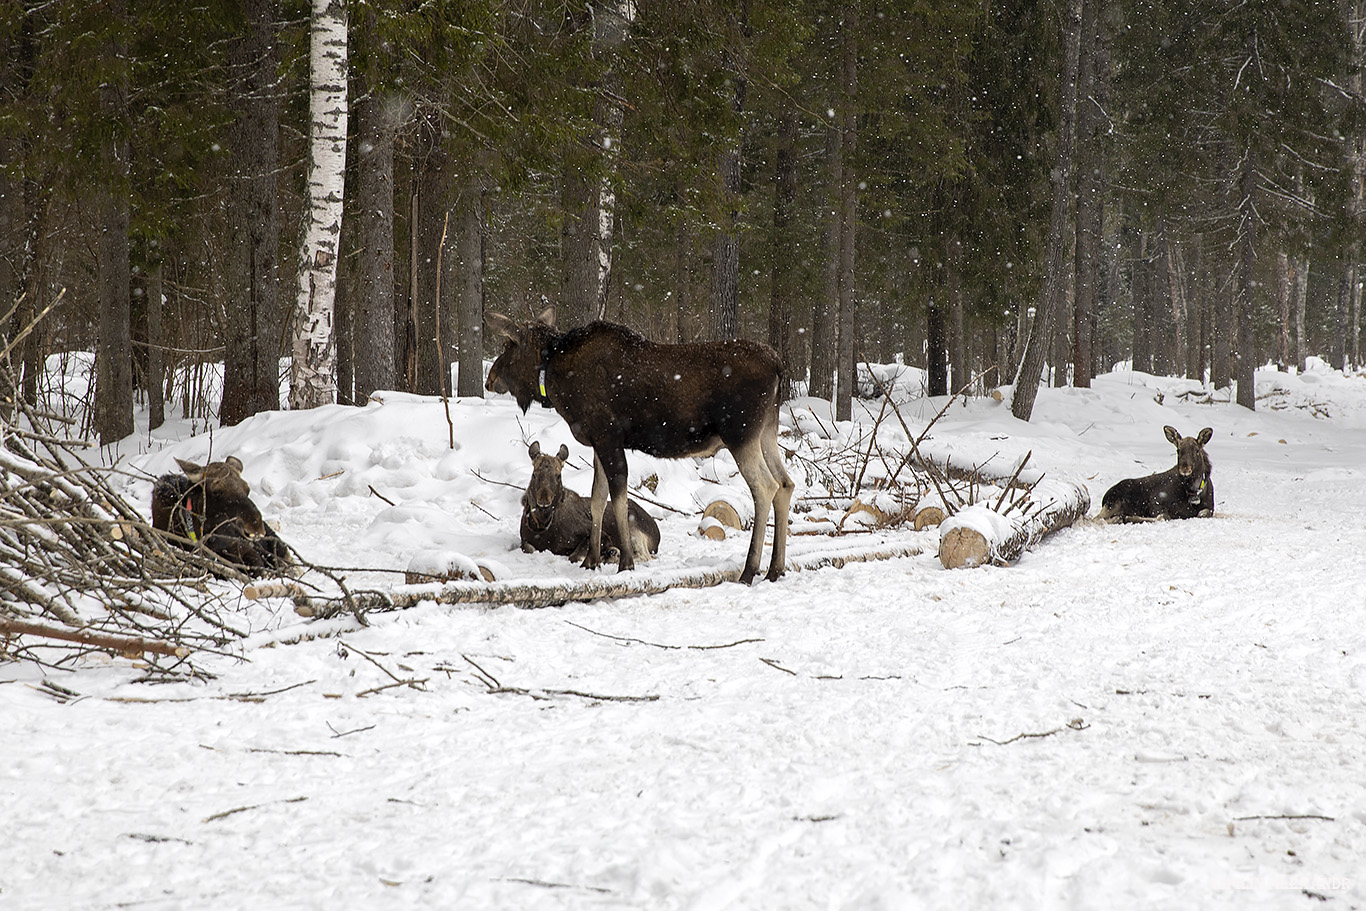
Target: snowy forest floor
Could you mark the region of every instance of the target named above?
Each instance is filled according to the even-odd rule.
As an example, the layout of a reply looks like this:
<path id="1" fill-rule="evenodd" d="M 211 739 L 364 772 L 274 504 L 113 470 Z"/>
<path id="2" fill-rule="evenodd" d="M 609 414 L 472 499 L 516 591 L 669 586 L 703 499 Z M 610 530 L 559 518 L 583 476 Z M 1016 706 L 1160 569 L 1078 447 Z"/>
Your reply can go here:
<path id="1" fill-rule="evenodd" d="M 10 911 L 61 909 L 457 908 L 844 909 L 941 908 L 1366 908 L 1366 520 L 1366 378 L 1317 369 L 1298 377 L 1260 371 L 1255 414 L 1192 382 L 1116 371 L 1087 389 L 1043 389 L 1029 424 L 987 397 L 951 406 L 926 443 L 937 456 L 1011 464 L 1027 451 L 1043 471 L 1088 485 L 1094 510 L 1114 480 L 1167 469 L 1175 459 L 1161 426 L 1213 427 L 1215 518 L 1114 527 L 1088 520 L 1050 536 L 1013 566 L 945 571 L 935 557 L 936 531 L 869 531 L 868 548 L 924 543 L 920 556 L 791 573 L 780 580 L 539 609 L 432 604 L 372 617 L 370 627 L 288 643 L 335 627 L 298 618 L 287 601 L 239 602 L 241 622 L 253 629 L 238 657 L 209 660 L 211 679 L 149 686 L 128 658 L 89 659 L 61 673 L 18 662 L 0 664 L 0 799 L 6 827 L 0 906 Z M 382 405 L 265 414 L 210 434 L 179 421 L 120 446 L 130 499 L 146 508 L 151 479 L 181 459 L 238 454 L 265 518 L 309 561 L 354 569 L 356 584 L 393 585 L 413 559 L 464 556 L 495 567 L 500 578 L 592 578 L 564 559 L 517 550 L 517 498 L 529 472 L 525 443 L 570 444 L 576 465 L 565 481 L 587 494 L 586 455 L 551 411 L 520 414 L 508 399 L 452 401 L 455 450 L 441 401 L 389 394 Z M 653 473 L 663 545 L 643 574 L 740 565 L 745 538 L 707 541 L 695 533 L 707 490 L 738 489 L 724 458 L 668 463 L 630 454 L 632 486 Z M 900 407 L 918 430 L 945 404 L 908 395 Z M 794 536 L 793 558 L 831 546 L 830 538 Z M 788 425 L 811 413 L 835 429 L 819 402 L 799 400 Z"/>

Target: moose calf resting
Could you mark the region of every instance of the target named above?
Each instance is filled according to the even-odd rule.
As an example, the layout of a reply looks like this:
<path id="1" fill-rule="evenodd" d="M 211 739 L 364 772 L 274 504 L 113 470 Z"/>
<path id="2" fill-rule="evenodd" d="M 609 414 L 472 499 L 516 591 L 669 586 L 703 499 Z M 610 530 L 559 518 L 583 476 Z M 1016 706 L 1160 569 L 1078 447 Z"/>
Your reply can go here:
<path id="1" fill-rule="evenodd" d="M 570 449 L 562 444 L 556 456 L 542 454 L 539 443 L 534 441 L 528 448 L 533 467 L 530 483 L 522 498 L 523 510 L 520 528 L 521 547 L 524 552 L 546 551 L 580 561 L 587 554 L 592 524 L 589 500 L 563 486 L 562 470 Z M 635 500 L 628 500 L 628 519 L 632 553 L 645 561 L 658 551 L 660 532 L 657 523 Z M 602 541 L 604 553 L 609 549 L 619 556 L 621 539 L 614 512 L 608 511 L 603 516 Z"/>
<path id="2" fill-rule="evenodd" d="M 1099 517 L 1108 522 L 1126 522 L 1162 519 L 1181 519 L 1212 516 L 1214 508 L 1214 491 L 1211 477 L 1212 465 L 1203 447 L 1212 438 L 1212 428 L 1204 428 L 1194 437 L 1184 437 L 1172 426 L 1164 426 L 1165 437 L 1177 447 L 1178 463 L 1167 471 L 1140 478 L 1120 480 L 1104 494 Z"/>
<path id="3" fill-rule="evenodd" d="M 255 571 L 280 568 L 290 562 L 287 546 L 264 521 L 258 509 L 249 497 L 250 487 L 241 476 L 242 462 L 234 456 L 204 465 L 175 459 L 184 474 L 165 474 L 154 483 L 152 498 L 152 526 L 157 529 L 203 545 L 225 560 Z"/>
<path id="4" fill-rule="evenodd" d="M 524 324 L 497 312 L 485 315 L 488 327 L 506 337 L 506 346 L 491 368 L 485 387 L 492 392 L 511 393 L 524 412 L 534 400 L 554 409 L 565 419 L 575 439 L 593 449 L 595 470 L 590 507 L 591 531 L 584 567 L 595 568 L 601 564 L 602 523 L 609 491 L 617 528 L 628 527 L 626 449 L 636 449 L 657 457 L 674 458 L 711 455 L 723 447 L 730 450 L 755 502 L 751 546 L 739 581 L 749 584 L 758 571 L 770 508 L 774 515 L 774 544 L 767 577 L 775 581 L 784 571 L 789 506 L 794 489 L 777 442 L 780 360 L 770 345 L 744 340 L 677 345 L 653 343 L 622 325 L 600 321 L 562 333 L 555 330 L 553 309 L 547 309 L 535 320 Z M 619 570 L 632 569 L 634 552 L 629 538 L 620 543 Z"/>

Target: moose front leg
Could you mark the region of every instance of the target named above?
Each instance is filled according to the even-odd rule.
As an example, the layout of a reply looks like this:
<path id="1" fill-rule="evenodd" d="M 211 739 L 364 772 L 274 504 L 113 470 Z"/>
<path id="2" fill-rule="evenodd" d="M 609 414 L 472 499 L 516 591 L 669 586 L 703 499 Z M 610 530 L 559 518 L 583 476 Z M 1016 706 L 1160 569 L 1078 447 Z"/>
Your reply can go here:
<path id="1" fill-rule="evenodd" d="M 634 569 L 634 556 L 629 532 L 627 480 L 628 476 L 627 463 L 624 448 L 603 449 L 600 455 L 595 450 L 595 469 L 594 506 L 598 500 L 597 478 L 601 476 L 605 482 L 609 493 L 614 517 L 619 558 L 618 572 Z M 595 529 L 597 529 L 597 515 L 595 514 Z"/>
<path id="2" fill-rule="evenodd" d="M 590 531 L 586 554 L 581 565 L 588 569 L 597 569 L 601 564 L 601 549 L 603 521 L 609 488 L 608 479 L 598 452 L 594 450 L 594 476 L 590 501 Z"/>

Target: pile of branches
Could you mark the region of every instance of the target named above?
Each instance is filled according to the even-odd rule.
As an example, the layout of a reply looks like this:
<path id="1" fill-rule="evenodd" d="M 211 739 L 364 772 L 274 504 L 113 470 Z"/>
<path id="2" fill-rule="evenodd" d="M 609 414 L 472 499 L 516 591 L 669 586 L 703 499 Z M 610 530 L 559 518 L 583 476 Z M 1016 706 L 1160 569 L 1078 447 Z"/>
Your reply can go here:
<path id="1" fill-rule="evenodd" d="M 93 651 L 135 657 L 147 681 L 204 675 L 191 656 L 224 652 L 245 633 L 228 622 L 226 587 L 209 584 L 216 579 L 245 577 L 207 551 L 175 548 L 111 487 L 115 469 L 87 465 L 78 454 L 87 444 L 51 431 L 68 419 L 36 412 L 16 396 L 3 404 L 13 410 L 0 416 L 0 659 L 23 659 L 47 667 L 71 667 Z"/>
<path id="2" fill-rule="evenodd" d="M 975 503 L 989 503 L 994 511 L 1007 516 L 1016 511 L 1025 516 L 1048 505 L 1034 502 L 1031 495 L 1043 474 L 1030 471 L 1028 479 L 1021 477 L 1033 453 L 1027 453 L 1009 476 L 977 466 L 963 467 L 934 459 L 922 452 L 922 446 L 955 401 L 964 396 L 971 383 L 949 399 L 919 432 L 913 431 L 892 394 L 873 373 L 870 380 L 881 391 L 881 407 L 870 428 L 858 429 L 854 438 L 844 438 L 833 428 L 827 428 L 813 412 L 806 416 L 820 428 L 815 441 L 825 441 L 821 449 L 809 452 L 800 447 L 789 453 L 804 471 L 808 482 L 825 489 L 827 496 L 803 498 L 796 511 L 822 507 L 842 509 L 845 515 L 834 526 L 834 534 L 843 533 L 845 520 L 859 511 L 873 514 L 880 529 L 912 522 L 920 515 L 920 505 L 930 503 L 948 517 Z M 899 424 L 905 443 L 886 444 L 880 435 L 881 428 L 894 419 Z"/>

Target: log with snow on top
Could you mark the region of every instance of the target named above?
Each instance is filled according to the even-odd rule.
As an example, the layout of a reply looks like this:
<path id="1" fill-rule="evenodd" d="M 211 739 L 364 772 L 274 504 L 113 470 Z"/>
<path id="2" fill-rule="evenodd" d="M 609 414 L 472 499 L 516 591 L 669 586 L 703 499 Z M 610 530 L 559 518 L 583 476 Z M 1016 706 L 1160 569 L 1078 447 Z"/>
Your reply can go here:
<path id="1" fill-rule="evenodd" d="M 1089 494 L 1083 485 L 1061 481 L 1041 481 L 1032 489 L 1031 500 L 1042 505 L 1023 515 L 1007 515 L 981 502 L 964 508 L 942 522 L 939 550 L 940 561 L 947 568 L 971 567 L 987 563 L 1007 565 L 1018 560 L 1023 553 L 1048 534 L 1070 525 L 1087 514 L 1090 504 Z"/>

